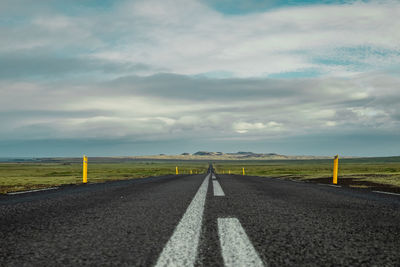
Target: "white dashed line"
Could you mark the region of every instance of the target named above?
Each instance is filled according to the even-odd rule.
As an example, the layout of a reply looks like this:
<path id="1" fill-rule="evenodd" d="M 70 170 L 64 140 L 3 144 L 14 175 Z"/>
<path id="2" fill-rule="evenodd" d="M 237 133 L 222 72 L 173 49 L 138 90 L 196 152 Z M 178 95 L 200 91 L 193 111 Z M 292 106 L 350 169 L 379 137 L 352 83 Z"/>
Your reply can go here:
<path id="1" fill-rule="evenodd" d="M 212 178 L 214 181 L 216 178 L 216 177 L 213 173 Z"/>
<path id="2" fill-rule="evenodd" d="M 386 194 L 400 196 L 400 194 L 396 193 L 389 192 L 377 191 L 371 191 L 377 193 Z"/>
<path id="3" fill-rule="evenodd" d="M 196 260 L 203 215 L 210 174 L 209 173 L 204 180 L 193 199 L 179 223 L 175 229 L 173 234 L 165 246 L 158 259 L 156 266 L 194 266 L 195 260 Z"/>
<path id="4" fill-rule="evenodd" d="M 213 180 L 212 183 L 213 181 L 213 186 L 214 196 L 225 196 L 224 192 L 223 192 L 222 188 L 217 180 Z"/>
<path id="5" fill-rule="evenodd" d="M 6 194 L 9 195 L 14 195 L 23 194 L 42 191 L 54 190 L 59 188 L 57 187 L 52 187 L 50 188 L 38 189 L 26 191 L 12 192 Z"/>
<path id="6" fill-rule="evenodd" d="M 229 267 L 232 266 L 265 266 L 253 246 L 243 228 L 237 218 L 218 218 L 218 232 L 222 251 L 222 255 L 224 262 L 225 266 Z"/>

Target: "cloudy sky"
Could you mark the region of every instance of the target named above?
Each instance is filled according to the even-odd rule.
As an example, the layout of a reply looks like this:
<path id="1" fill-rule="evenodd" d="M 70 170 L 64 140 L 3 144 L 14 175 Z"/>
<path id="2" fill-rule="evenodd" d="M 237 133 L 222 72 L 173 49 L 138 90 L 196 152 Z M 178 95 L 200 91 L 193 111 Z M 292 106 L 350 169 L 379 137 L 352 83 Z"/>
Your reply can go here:
<path id="1" fill-rule="evenodd" d="M 171 154 L 203 150 L 231 152 L 235 151 L 272 152 L 295 155 L 350 155 L 379 156 L 400 155 L 400 1 L 363 1 L 197 0 L 0 0 L 0 157 L 79 156 L 84 153 L 90 156 L 133 155 L 166 153 Z"/>

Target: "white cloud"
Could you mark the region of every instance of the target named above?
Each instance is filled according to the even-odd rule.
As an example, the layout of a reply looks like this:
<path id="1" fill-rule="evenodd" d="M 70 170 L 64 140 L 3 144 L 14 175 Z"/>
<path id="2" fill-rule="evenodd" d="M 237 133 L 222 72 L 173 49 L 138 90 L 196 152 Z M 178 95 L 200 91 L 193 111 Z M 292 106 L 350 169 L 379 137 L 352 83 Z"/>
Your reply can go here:
<path id="1" fill-rule="evenodd" d="M 242 133 L 240 134 L 247 133 L 253 130 L 257 131 L 260 130 L 272 131 L 281 130 L 282 125 L 283 124 L 272 121 L 271 121 L 267 123 L 257 122 L 253 123 L 245 122 L 234 122 L 233 125 L 233 129 L 238 133 Z"/>
<path id="2" fill-rule="evenodd" d="M 68 138 L 125 138 L 131 140 L 155 140 L 175 138 L 206 138 L 222 140 L 265 139 L 274 137 L 343 132 L 357 133 L 377 129 L 390 132 L 400 132 L 400 115 L 398 107 L 400 100 L 398 69 L 400 62 L 400 2 L 374 2 L 339 5 L 313 5 L 280 9 L 262 13 L 233 16 L 223 15 L 197 1 L 175 0 L 124 1 L 103 13 L 64 14 L 60 11 L 35 6 L 33 12 L 20 11 L 27 16 L 17 23 L 10 18 L 8 26 L 0 27 L 0 60 L 7 63 L 0 67 L 0 135 L 3 139 Z M 324 75 L 307 79 L 266 79 L 267 75 L 289 72 L 313 72 Z M 220 73 L 230 77 L 222 79 L 210 78 Z M 23 7 L 12 5 L 15 13 Z M 7 12 L 0 9 L 0 14 L 7 16 Z"/>
<path id="3" fill-rule="evenodd" d="M 400 20 L 400 3 L 396 1 L 373 1 L 339 5 L 314 5 L 290 7 L 260 13 L 235 16 L 228 16 L 221 14 L 199 1 L 167 0 L 139 0 L 114 3 L 115 7 L 101 13 L 88 12 L 81 15 L 68 15 L 51 9 L 45 5 L 38 5 L 24 21 L 0 28 L 0 34 L 4 37 L 0 45 L 0 54 L 20 50 L 43 51 L 64 57 L 74 57 L 105 60 L 119 64 L 145 64 L 154 68 L 141 72 L 142 75 L 154 74 L 162 70 L 173 73 L 189 75 L 224 72 L 237 77 L 256 77 L 287 72 L 317 72 L 330 76 L 349 76 L 400 64 Z M 11 13 L 19 8 L 11 3 L 4 4 L 5 11 L 8 5 Z M 5 13 L 5 20 L 16 20 Z"/>
<path id="4" fill-rule="evenodd" d="M 39 83 L 35 82 L 0 82 L 0 120 L 2 124 L 0 135 L 3 140 L 20 139 L 71 138 L 123 138 L 127 140 L 159 140 L 208 138 L 214 140 L 265 140 L 313 134 L 358 133 L 367 133 L 373 129 L 385 132 L 400 132 L 400 118 L 398 110 L 400 95 L 398 90 L 399 78 L 378 73 L 371 73 L 359 76 L 352 80 L 324 78 L 300 80 L 234 79 L 189 78 L 184 76 L 170 76 L 130 77 L 113 81 L 94 84 L 90 83 L 71 83 L 61 86 L 56 82 Z M 359 95 L 365 83 L 369 84 L 368 94 Z M 201 94 L 193 94 L 200 88 Z"/>
<path id="5" fill-rule="evenodd" d="M 337 123 L 334 121 L 327 121 L 326 123 L 326 127 L 327 126 L 331 127 L 336 126 Z"/>
<path id="6" fill-rule="evenodd" d="M 379 61 L 379 67 L 388 64 L 396 64 L 400 62 L 399 46 L 400 34 L 398 30 L 400 23 L 397 18 L 400 14 L 400 3 L 395 2 L 383 3 L 357 3 L 345 5 L 323 5 L 287 8 L 258 14 L 250 14 L 239 16 L 224 16 L 195 1 L 185 1 L 185 5 L 178 1 L 136 1 L 120 10 L 124 24 L 132 25 L 132 31 L 125 30 L 128 37 L 116 47 L 107 47 L 107 51 L 95 51 L 92 56 L 125 61 L 144 62 L 182 74 L 195 74 L 216 71 L 225 71 L 233 73 L 239 77 L 261 76 L 276 73 L 302 71 L 309 69 L 319 69 L 331 75 L 344 75 L 358 73 L 363 64 L 374 65 Z M 332 61 L 348 61 L 342 65 L 322 63 L 314 60 L 321 58 Z M 369 48 L 362 53 L 344 52 L 347 48 L 362 49 L 364 46 Z M 393 52 L 390 57 L 380 55 L 381 51 Z"/>

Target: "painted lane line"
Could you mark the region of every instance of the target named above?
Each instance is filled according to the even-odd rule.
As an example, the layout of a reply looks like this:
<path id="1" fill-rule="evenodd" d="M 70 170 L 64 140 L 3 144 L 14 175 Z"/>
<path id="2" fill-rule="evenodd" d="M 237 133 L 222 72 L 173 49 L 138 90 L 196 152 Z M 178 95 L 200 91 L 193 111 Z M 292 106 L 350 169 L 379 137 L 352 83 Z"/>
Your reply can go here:
<path id="1" fill-rule="evenodd" d="M 400 196 L 400 194 L 396 193 L 389 192 L 379 191 L 371 191 L 377 193 L 386 194 Z"/>
<path id="2" fill-rule="evenodd" d="M 237 218 L 218 218 L 218 231 L 224 264 L 228 267 L 233 266 L 264 266 L 264 264 L 257 253 L 239 221 Z"/>
<path id="3" fill-rule="evenodd" d="M 52 187 L 50 188 L 38 189 L 25 191 L 13 192 L 7 193 L 7 195 L 14 195 L 23 194 L 42 191 L 54 190 L 59 188 L 57 187 Z"/>
<path id="4" fill-rule="evenodd" d="M 223 191 L 221 186 L 217 180 L 213 180 L 212 183 L 213 181 L 213 186 L 214 196 L 225 196 L 224 192 Z"/>
<path id="5" fill-rule="evenodd" d="M 327 184 L 327 186 L 336 187 L 342 187 L 338 185 Z"/>
<path id="6" fill-rule="evenodd" d="M 216 178 L 216 177 L 213 173 L 212 178 L 214 181 Z"/>
<path id="7" fill-rule="evenodd" d="M 201 230 L 204 208 L 210 175 L 207 175 L 179 223 L 176 227 L 173 234 L 165 246 L 159 257 L 155 266 L 194 266 L 196 258 Z"/>
<path id="8" fill-rule="evenodd" d="M 320 185 L 326 186 L 337 187 L 342 187 L 339 185 L 327 184 L 319 183 L 317 184 Z"/>

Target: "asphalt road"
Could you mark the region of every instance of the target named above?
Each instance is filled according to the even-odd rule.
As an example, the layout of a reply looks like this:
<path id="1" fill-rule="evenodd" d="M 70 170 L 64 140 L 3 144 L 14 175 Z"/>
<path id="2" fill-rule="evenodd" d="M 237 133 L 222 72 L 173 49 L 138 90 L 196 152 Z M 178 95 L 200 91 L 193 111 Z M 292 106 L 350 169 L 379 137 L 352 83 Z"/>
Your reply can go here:
<path id="1" fill-rule="evenodd" d="M 173 266 L 364 266 L 400 266 L 400 196 L 308 183 L 301 183 L 277 179 L 245 176 L 205 174 L 201 175 L 160 177 L 59 188 L 55 190 L 0 197 L 0 266 Z"/>

